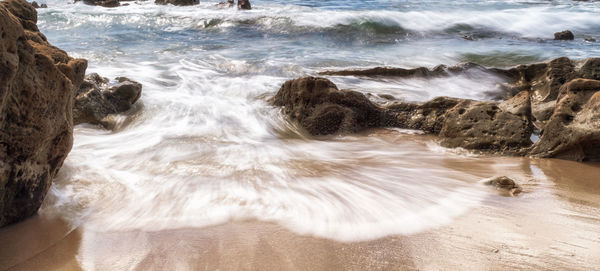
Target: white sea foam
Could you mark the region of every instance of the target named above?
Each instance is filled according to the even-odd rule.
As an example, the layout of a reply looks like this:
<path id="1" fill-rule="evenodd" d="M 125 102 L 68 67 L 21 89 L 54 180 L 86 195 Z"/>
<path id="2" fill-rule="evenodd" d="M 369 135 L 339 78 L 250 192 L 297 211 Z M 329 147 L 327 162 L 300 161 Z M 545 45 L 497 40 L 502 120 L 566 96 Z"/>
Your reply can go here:
<path id="1" fill-rule="evenodd" d="M 207 3 L 192 7 L 157 6 L 149 1 L 113 9 L 54 1 L 47 10 L 40 10 L 40 27 L 49 33 L 49 39 L 71 47 L 70 55 L 90 59 L 90 72 L 97 72 L 106 77 L 127 76 L 142 83 L 144 87 L 139 110 L 120 117 L 121 126 L 115 132 L 88 125 L 76 126 L 74 146 L 50 195 L 56 200 L 44 207 L 46 212 L 68 210 L 67 218 L 97 231 L 142 230 L 146 231 L 214 225 L 228 221 L 251 219 L 278 223 L 295 232 L 343 241 L 367 240 L 394 234 L 411 234 L 444 225 L 480 203 L 489 194 L 472 183 L 481 178 L 452 165 L 470 156 L 447 152 L 431 141 L 418 141 L 412 133 L 386 130 L 392 137 L 377 134 L 320 139 L 308 138 L 265 101 L 288 79 L 335 67 L 390 65 L 431 67 L 437 64 L 452 64 L 460 49 L 445 37 L 404 46 L 401 42 L 385 47 L 362 46 L 351 41 L 347 45 L 294 34 L 310 33 L 367 22 L 395 26 L 418 32 L 439 32 L 458 23 L 528 36 L 544 37 L 562 28 L 589 29 L 600 25 L 594 10 L 578 11 L 556 7 L 532 7 L 495 11 L 443 10 L 435 11 L 341 11 L 257 2 L 254 11 L 220 10 Z M 438 96 L 453 96 L 486 100 L 485 91 L 494 91 L 500 79 L 484 74 L 467 74 L 455 77 L 432 79 L 372 80 L 332 77 L 338 85 L 366 92 L 392 94 L 400 99 L 422 101 Z M 261 39 L 244 39 L 244 33 L 257 31 Z M 204 33 L 212 33 L 216 41 L 205 39 Z"/>

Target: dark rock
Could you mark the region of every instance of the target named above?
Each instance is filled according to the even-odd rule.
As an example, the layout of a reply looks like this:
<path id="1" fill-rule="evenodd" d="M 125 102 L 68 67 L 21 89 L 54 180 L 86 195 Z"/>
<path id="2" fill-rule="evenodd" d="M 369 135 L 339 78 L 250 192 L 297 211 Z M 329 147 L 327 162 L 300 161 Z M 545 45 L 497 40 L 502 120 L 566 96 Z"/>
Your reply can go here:
<path id="1" fill-rule="evenodd" d="M 35 1 L 34 0 L 31 4 L 33 7 L 37 9 L 38 8 L 40 8 L 39 4 Z"/>
<path id="2" fill-rule="evenodd" d="M 197 0 L 155 0 L 155 4 L 161 5 L 165 5 L 169 4 L 177 6 L 188 6 L 200 4 L 198 3 L 201 1 Z"/>
<path id="3" fill-rule="evenodd" d="M 552 157 L 570 160 L 581 161 L 600 161 L 600 81 L 585 79 L 576 79 L 566 84 L 561 88 L 561 92 L 555 109 L 548 123 L 545 127 L 542 135 L 531 151 L 531 155 L 539 157 Z"/>
<path id="4" fill-rule="evenodd" d="M 83 0 L 84 3 L 88 5 L 100 6 L 110 8 L 116 7 L 120 6 L 120 1 L 118 0 Z M 75 2 L 82 1 L 80 0 L 75 0 Z"/>
<path id="5" fill-rule="evenodd" d="M 484 184 L 493 186 L 499 189 L 501 189 L 505 190 L 511 194 L 512 195 L 516 195 L 522 192 L 522 188 L 513 180 L 505 176 L 499 176 L 501 177 L 497 177 L 487 180 L 484 181 Z"/>
<path id="6" fill-rule="evenodd" d="M 554 40 L 574 40 L 574 34 L 569 30 L 564 30 L 566 31 L 558 32 L 554 33 Z"/>
<path id="7" fill-rule="evenodd" d="M 251 9 L 251 5 L 249 0 L 238 0 L 238 8 L 241 9 L 245 10 L 249 10 Z"/>
<path id="8" fill-rule="evenodd" d="M 111 85 L 108 79 L 102 77 L 95 73 L 87 75 L 85 80 L 76 94 L 73 107 L 73 120 L 75 125 L 83 123 L 100 124 L 106 126 L 105 118 L 111 114 L 121 113 L 131 109 L 135 102 L 141 97 L 142 85 L 127 78 L 121 77 L 117 78 L 118 83 Z"/>
<path id="9" fill-rule="evenodd" d="M 0 60 L 0 109 L 0 227 L 22 220 L 36 213 L 62 164 L 72 147 L 72 106 L 74 90 L 81 84 L 87 65 L 85 60 L 71 58 L 63 51 L 49 44 L 37 28 L 37 13 L 33 6 L 23 0 L 7 0 L 0 3 Z"/>
<path id="10" fill-rule="evenodd" d="M 447 76 L 461 73 L 470 70 L 477 70 L 475 69 L 486 71 L 484 67 L 474 63 L 462 63 L 455 66 L 450 67 L 443 65 L 436 66 L 431 70 L 425 67 L 410 69 L 387 67 L 378 67 L 367 69 L 357 69 L 333 71 L 327 71 L 319 72 L 319 75 L 346 76 L 380 77 L 400 77 L 404 78 L 419 77 L 425 78 L 430 77 L 436 77 Z"/>
<path id="11" fill-rule="evenodd" d="M 226 2 L 221 2 L 216 5 L 218 9 L 219 8 L 229 8 L 234 7 L 235 3 L 234 4 L 234 0 L 229 0 Z"/>
<path id="12" fill-rule="evenodd" d="M 590 42 L 596 42 L 596 39 L 594 38 L 588 37 L 590 38 L 584 38 L 585 41 Z"/>
<path id="13" fill-rule="evenodd" d="M 298 121 L 311 135 L 323 135 L 358 132 L 366 128 L 388 126 L 395 120 L 392 114 L 371 102 L 361 93 L 348 90 L 340 90 L 330 81 L 324 78 L 306 77 L 297 79 L 286 81 L 277 93 L 271 100 L 272 104 L 283 107 L 283 111 L 293 120 Z"/>

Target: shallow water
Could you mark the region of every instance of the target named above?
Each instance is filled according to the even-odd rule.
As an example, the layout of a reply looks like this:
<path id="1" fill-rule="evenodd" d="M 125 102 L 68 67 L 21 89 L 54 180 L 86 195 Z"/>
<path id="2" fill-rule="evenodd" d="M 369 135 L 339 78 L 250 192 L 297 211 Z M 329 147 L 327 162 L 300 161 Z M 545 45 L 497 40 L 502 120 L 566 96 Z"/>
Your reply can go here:
<path id="1" fill-rule="evenodd" d="M 600 170 L 599 166 L 550 160 L 490 157 L 439 147 L 434 138 L 406 130 L 382 129 L 355 135 L 311 139 L 266 102 L 286 80 L 330 69 L 379 66 L 426 67 L 470 61 L 497 68 L 546 60 L 561 56 L 577 59 L 600 55 L 600 43 L 585 42 L 584 37 L 600 38 L 600 4 L 592 2 L 555 1 L 253 1 L 254 11 L 220 10 L 207 0 L 194 7 L 157 6 L 150 2 L 132 2 L 130 6 L 111 9 L 48 0 L 49 9 L 39 9 L 39 27 L 51 42 L 74 56 L 89 59 L 90 71 L 108 77 L 127 76 L 144 84 L 142 100 L 130 114 L 116 117 L 117 129 L 109 132 L 94 126 L 81 125 L 75 128 L 75 143 L 37 218 L 0 231 L 0 239 L 17 244 L 13 236 L 32 235 L 28 243 L 0 249 L 0 266 L 24 269 L 59 258 L 69 263 L 55 268 L 113 269 L 318 269 L 461 268 L 460 256 L 472 258 L 473 267 L 550 268 L 580 267 L 587 270 L 599 267 L 600 237 Z M 401 100 L 422 101 L 441 95 L 485 100 L 494 98 L 502 79 L 485 73 L 471 72 L 460 76 L 440 79 L 369 80 L 358 78 L 330 77 L 338 86 L 376 94 L 391 94 Z M 480 179 L 507 174 L 524 183 L 525 193 L 514 199 L 481 184 Z M 494 249 L 476 244 L 494 245 L 506 244 L 512 264 L 488 265 L 497 259 L 485 254 Z M 577 37 L 573 42 L 552 41 L 553 32 L 571 28 Z M 333 257 L 321 259 L 315 251 L 331 251 Z M 442 259 L 429 258 L 425 247 L 437 252 Z M 208 259 L 216 257 L 229 259 L 215 264 Z M 46 233 L 35 233 L 38 227 L 53 229 Z M 552 230 L 538 229 L 539 224 L 549 225 Z M 364 255 L 363 261 L 352 262 L 357 255 Z M 305 257 L 319 258 L 313 265 Z M 491 229 L 487 232 L 472 223 Z"/>

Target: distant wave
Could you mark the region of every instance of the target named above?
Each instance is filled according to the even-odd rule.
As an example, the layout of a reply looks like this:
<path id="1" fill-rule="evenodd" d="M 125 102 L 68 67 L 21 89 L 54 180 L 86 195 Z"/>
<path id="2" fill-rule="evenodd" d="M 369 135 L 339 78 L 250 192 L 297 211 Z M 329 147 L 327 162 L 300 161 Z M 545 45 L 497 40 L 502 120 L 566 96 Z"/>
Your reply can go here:
<path id="1" fill-rule="evenodd" d="M 249 27 L 255 30 L 270 33 L 309 33 L 326 31 L 336 33 L 368 33 L 382 35 L 401 35 L 411 33 L 417 35 L 440 34 L 453 34 L 475 31 L 491 33 L 502 33 L 525 38 L 550 38 L 554 32 L 570 29 L 578 33 L 596 33 L 600 27 L 600 7 L 581 9 L 561 9 L 553 7 L 541 7 L 535 6 L 517 9 L 493 10 L 433 10 L 411 11 L 332 11 L 293 6 L 272 5 L 258 8 L 251 12 L 244 13 L 231 10 L 221 10 L 208 3 L 192 8 L 188 8 L 156 6 L 150 2 L 141 2 L 130 6 L 109 10 L 99 7 L 91 7 L 80 4 L 63 5 L 43 11 L 40 22 L 42 26 L 50 24 L 54 27 L 74 28 L 93 25 L 104 28 L 107 24 L 159 28 L 173 31 L 207 29 L 225 29 L 233 27 Z"/>

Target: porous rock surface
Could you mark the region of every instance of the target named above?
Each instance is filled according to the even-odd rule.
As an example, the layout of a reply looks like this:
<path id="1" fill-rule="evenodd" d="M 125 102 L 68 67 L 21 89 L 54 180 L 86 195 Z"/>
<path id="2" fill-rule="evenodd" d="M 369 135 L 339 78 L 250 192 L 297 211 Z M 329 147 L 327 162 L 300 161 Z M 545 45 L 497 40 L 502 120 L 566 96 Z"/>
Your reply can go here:
<path id="1" fill-rule="evenodd" d="M 439 66 L 431 70 L 424 68 L 409 69 L 395 68 L 374 68 L 363 70 L 325 71 L 321 75 L 384 77 L 415 77 L 448 76 L 474 69 L 478 69 L 506 79 L 504 101 L 482 101 L 445 97 L 439 97 L 424 103 L 397 102 L 389 104 L 374 104 L 360 93 L 340 90 L 328 79 L 310 77 L 310 82 L 321 82 L 317 85 L 306 83 L 307 77 L 286 82 L 272 100 L 274 105 L 284 107 L 284 113 L 296 120 L 313 135 L 355 132 L 363 129 L 377 127 L 396 127 L 420 130 L 438 135 L 443 146 L 488 151 L 501 154 L 553 157 L 579 161 L 600 161 L 600 73 L 600 58 L 592 58 L 576 61 L 563 57 L 548 62 L 517 66 L 509 69 L 485 68 L 476 64 L 468 63 L 451 67 Z M 350 106 L 338 103 L 338 98 L 351 95 L 355 100 L 367 105 L 368 110 L 357 110 Z M 537 142 L 531 142 L 532 134 L 541 135 Z M 316 93 L 321 93 L 326 88 L 325 95 L 310 96 Z"/>
<path id="2" fill-rule="evenodd" d="M 0 227 L 19 221 L 36 213 L 42 202 L 54 177 L 71 149 L 73 137 L 72 106 L 74 90 L 82 83 L 87 65 L 85 60 L 71 58 L 63 51 L 48 43 L 45 36 L 40 33 L 36 25 L 37 13 L 33 6 L 23 0 L 7 0 L 0 3 L 0 167 Z"/>
<path id="3" fill-rule="evenodd" d="M 119 77 L 115 79 L 116 83 L 111 84 L 110 80 L 95 73 L 86 76 L 84 81 L 76 93 L 73 108 L 73 120 L 75 125 L 83 123 L 100 124 L 107 127 L 106 117 L 112 114 L 124 112 L 132 108 L 135 103 L 141 96 L 142 86 L 141 84 L 124 77 Z"/>

